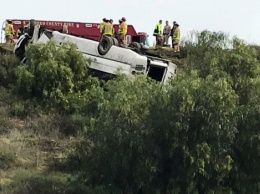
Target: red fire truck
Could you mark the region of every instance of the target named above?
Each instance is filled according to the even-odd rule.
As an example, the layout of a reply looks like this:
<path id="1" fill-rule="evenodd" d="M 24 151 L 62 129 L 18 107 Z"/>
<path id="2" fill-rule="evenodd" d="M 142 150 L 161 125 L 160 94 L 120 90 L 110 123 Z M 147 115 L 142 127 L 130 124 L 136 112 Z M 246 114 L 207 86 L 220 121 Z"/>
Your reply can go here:
<path id="1" fill-rule="evenodd" d="M 46 29 L 60 31 L 62 31 L 63 27 L 66 25 L 68 30 L 68 34 L 70 34 L 76 36 L 90 39 L 95 40 L 99 40 L 100 36 L 99 23 L 88 23 L 80 22 L 58 21 L 36 20 L 36 24 L 42 26 Z M 126 36 L 127 44 L 131 43 L 132 42 L 137 42 L 142 43 L 148 46 L 149 46 L 148 37 L 147 33 L 143 32 L 136 32 L 136 31 L 133 25 L 128 25 L 128 31 Z M 23 23 L 24 25 L 31 20 L 21 19 L 9 19 L 13 22 L 14 30 L 16 31 L 20 28 Z M 117 32 L 118 30 L 119 24 L 114 24 L 115 31 Z M 14 38 L 17 39 L 16 35 Z"/>

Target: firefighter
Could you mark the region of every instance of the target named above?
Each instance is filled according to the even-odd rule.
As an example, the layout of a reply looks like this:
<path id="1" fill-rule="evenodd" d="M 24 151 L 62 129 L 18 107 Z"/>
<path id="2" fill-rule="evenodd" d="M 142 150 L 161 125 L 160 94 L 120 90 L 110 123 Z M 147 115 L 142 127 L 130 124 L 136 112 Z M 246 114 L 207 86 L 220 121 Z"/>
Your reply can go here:
<path id="1" fill-rule="evenodd" d="M 24 33 L 27 33 L 29 29 L 30 23 L 31 22 L 26 22 L 26 24 L 24 26 Z"/>
<path id="2" fill-rule="evenodd" d="M 111 23 L 112 27 L 112 36 L 115 37 L 115 29 L 113 23 L 113 19 L 110 19 L 109 22 Z"/>
<path id="3" fill-rule="evenodd" d="M 115 32 L 115 36 L 117 39 L 120 44 L 120 39 L 119 34 L 121 34 L 121 31 L 120 26 L 122 22 L 122 21 L 120 18 L 118 22 L 119 22 L 119 25 L 118 30 L 119 31 Z"/>
<path id="4" fill-rule="evenodd" d="M 173 37 L 175 25 L 176 21 L 173 21 L 173 25 L 171 31 L 171 35 L 170 35 L 172 39 L 172 48 L 174 48 L 174 46 L 173 41 L 174 43 Z"/>
<path id="5" fill-rule="evenodd" d="M 29 26 L 29 22 L 26 22 L 25 26 L 24 24 L 21 24 L 21 26 L 17 31 L 16 35 L 18 38 L 19 39 L 21 35 L 25 34 L 23 33 L 28 33 Z"/>
<path id="6" fill-rule="evenodd" d="M 113 26 L 110 21 L 111 20 L 106 20 L 106 23 L 104 25 L 103 35 L 108 36 L 110 36 L 110 38 L 113 34 Z"/>
<path id="7" fill-rule="evenodd" d="M 106 18 L 103 18 L 101 23 L 100 24 L 99 29 L 100 27 L 100 39 L 102 37 L 104 30 L 105 22 L 106 24 L 107 20 Z"/>
<path id="8" fill-rule="evenodd" d="M 124 17 L 122 17 L 121 21 L 122 19 L 122 21 L 120 25 L 119 24 L 119 29 L 118 33 L 119 37 L 119 44 L 122 43 L 120 44 L 126 45 L 126 36 L 128 28 L 128 26 L 126 22 L 126 18 Z"/>
<path id="9" fill-rule="evenodd" d="M 179 44 L 180 38 L 180 33 L 179 24 L 176 22 L 174 25 L 173 39 L 172 37 L 173 41 L 173 46 L 174 52 L 180 52 Z"/>
<path id="10" fill-rule="evenodd" d="M 7 20 L 7 23 L 5 27 L 5 39 L 7 44 L 9 44 L 13 42 L 13 37 L 15 33 L 15 31 L 13 27 L 12 21 L 11 20 Z"/>
<path id="11" fill-rule="evenodd" d="M 24 26 L 22 23 L 21 25 L 18 29 L 16 35 L 18 38 L 19 39 L 22 34 L 23 36 L 24 32 Z"/>

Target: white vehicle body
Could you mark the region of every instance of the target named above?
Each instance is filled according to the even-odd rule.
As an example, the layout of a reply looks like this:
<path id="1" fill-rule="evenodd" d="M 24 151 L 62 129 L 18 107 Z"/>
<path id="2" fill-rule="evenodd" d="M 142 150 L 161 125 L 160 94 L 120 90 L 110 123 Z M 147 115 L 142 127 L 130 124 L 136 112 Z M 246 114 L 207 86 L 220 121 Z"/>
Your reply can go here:
<path id="1" fill-rule="evenodd" d="M 165 82 L 173 75 L 176 73 L 177 66 L 169 61 L 162 59 L 139 54 L 130 49 L 124 48 L 118 46 L 112 45 L 109 49 L 106 54 L 101 55 L 98 50 L 99 42 L 70 35 L 58 32 L 59 31 L 48 32 L 50 31 L 44 31 L 39 38 L 39 26 L 35 26 L 34 32 L 30 42 L 37 43 L 46 43 L 49 41 L 54 41 L 58 47 L 60 45 L 63 43 L 71 43 L 75 44 L 80 52 L 87 58 L 91 59 L 90 69 L 106 74 L 115 75 L 118 71 L 129 76 L 132 76 L 137 73 L 146 75 L 153 78 L 153 74 L 160 74 L 157 79 L 158 81 Z M 15 45 L 14 52 L 19 48 L 22 41 L 18 40 L 17 44 Z M 23 37 L 19 38 L 22 39 Z"/>

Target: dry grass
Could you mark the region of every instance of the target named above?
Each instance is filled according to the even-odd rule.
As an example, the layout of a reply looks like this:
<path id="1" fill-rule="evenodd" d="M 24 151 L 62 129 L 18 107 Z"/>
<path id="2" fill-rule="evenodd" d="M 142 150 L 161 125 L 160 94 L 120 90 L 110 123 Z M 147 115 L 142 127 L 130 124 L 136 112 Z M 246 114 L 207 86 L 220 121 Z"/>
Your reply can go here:
<path id="1" fill-rule="evenodd" d="M 46 115 L 42 114 L 40 109 L 35 109 L 29 110 L 27 106 L 13 97 L 5 88 L 0 86 L 0 194 L 21 194 L 25 193 L 30 194 L 34 193 L 31 185 L 33 184 L 36 189 L 40 185 L 48 190 L 48 186 L 52 183 L 57 184 L 61 189 L 67 175 L 65 168 L 66 166 L 65 161 L 72 141 L 60 132 L 61 125 L 63 123 L 62 118 L 58 119 L 56 115 Z M 24 105 L 24 110 L 14 105 L 14 103 Z M 19 112 L 23 116 L 19 117 L 19 114 L 12 114 L 12 110 L 15 113 Z M 28 109 L 30 114 L 24 114 Z M 48 193 L 53 193 L 52 190 Z"/>
<path id="2" fill-rule="evenodd" d="M 66 138 L 59 135 L 59 131 L 57 127 L 50 117 L 46 116 L 39 116 L 41 117 L 30 118 L 23 120 L 15 118 L 7 119 L 12 124 L 12 128 L 9 128 L 7 133 L 0 134 L 0 193 L 11 189 L 10 185 L 20 184 L 20 182 L 23 178 L 27 179 L 49 171 L 49 167 L 51 164 L 54 171 L 53 164 L 56 161 L 60 161 L 65 159 L 70 141 Z M 25 177 L 20 175 L 25 174 Z"/>
<path id="3" fill-rule="evenodd" d="M 3 53 L 12 53 L 15 45 L 14 43 L 9 44 L 1 43 L 0 44 L 0 52 Z"/>

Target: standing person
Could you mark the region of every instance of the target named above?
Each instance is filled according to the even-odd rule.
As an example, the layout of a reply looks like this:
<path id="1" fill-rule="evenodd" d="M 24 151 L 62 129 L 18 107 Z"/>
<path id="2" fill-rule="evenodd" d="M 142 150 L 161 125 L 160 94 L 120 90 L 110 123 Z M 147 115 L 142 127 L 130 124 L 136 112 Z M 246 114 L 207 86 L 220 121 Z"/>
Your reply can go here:
<path id="1" fill-rule="evenodd" d="M 119 43 L 119 46 L 122 42 L 122 41 L 119 34 L 123 34 L 122 33 L 121 25 L 122 21 L 120 18 L 118 22 L 119 22 L 119 25 L 117 33 L 115 33 L 116 35 L 116 37 Z"/>
<path id="2" fill-rule="evenodd" d="M 180 32 L 179 25 L 180 24 L 176 23 L 174 25 L 173 41 L 173 46 L 174 52 L 180 52 L 179 44 L 180 38 Z"/>
<path id="3" fill-rule="evenodd" d="M 112 36 L 115 37 L 115 29 L 113 23 L 113 19 L 110 19 L 109 23 L 110 22 L 112 26 Z"/>
<path id="4" fill-rule="evenodd" d="M 176 21 L 173 22 L 173 28 L 172 26 L 170 37 L 171 35 L 172 41 L 172 48 L 174 48 L 174 46 L 173 41 L 174 43 L 173 37 L 175 25 Z"/>
<path id="5" fill-rule="evenodd" d="M 162 20 L 158 20 L 160 21 L 156 24 L 154 31 L 154 35 L 156 38 L 156 47 L 163 45 L 162 44 Z"/>
<path id="6" fill-rule="evenodd" d="M 123 43 L 123 45 L 126 45 L 126 36 L 128 28 L 128 26 L 126 22 L 126 18 L 124 17 L 121 18 L 122 22 L 119 27 L 119 38 L 121 43 Z"/>
<path id="7" fill-rule="evenodd" d="M 22 25 L 18 28 L 16 35 L 19 40 L 20 36 L 24 34 L 24 24 L 20 24 Z"/>
<path id="8" fill-rule="evenodd" d="M 168 21 L 166 21 L 166 25 L 164 26 L 163 33 L 163 44 L 167 44 L 168 45 L 169 38 L 171 34 L 171 27 L 168 23 Z"/>
<path id="9" fill-rule="evenodd" d="M 106 22 L 107 22 L 107 19 L 105 18 L 103 18 L 102 21 L 99 26 L 100 32 L 100 39 L 101 39 L 104 31 L 104 27 Z"/>
<path id="10" fill-rule="evenodd" d="M 12 43 L 14 34 L 15 34 L 15 29 L 14 31 L 13 25 L 11 20 L 7 20 L 7 23 L 5 27 L 5 39 L 7 44 L 8 44 Z"/>
<path id="11" fill-rule="evenodd" d="M 111 20 L 106 20 L 106 23 L 104 25 L 103 35 L 106 36 L 107 36 L 111 37 L 113 33 L 113 26 L 110 21 Z"/>
<path id="12" fill-rule="evenodd" d="M 26 22 L 26 24 L 24 26 L 24 33 L 28 33 L 29 31 L 30 26 L 30 22 Z"/>

